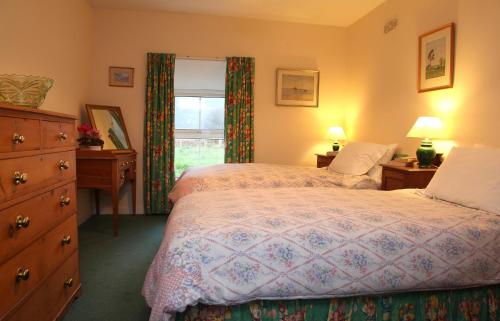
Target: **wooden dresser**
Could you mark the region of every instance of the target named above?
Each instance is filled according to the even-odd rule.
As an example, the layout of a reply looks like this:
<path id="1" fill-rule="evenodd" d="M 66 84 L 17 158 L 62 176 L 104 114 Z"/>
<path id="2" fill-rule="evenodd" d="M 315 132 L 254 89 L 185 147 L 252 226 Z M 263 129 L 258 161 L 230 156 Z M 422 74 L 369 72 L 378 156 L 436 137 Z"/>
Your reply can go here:
<path id="1" fill-rule="evenodd" d="M 0 105 L 0 321 L 50 321 L 59 319 L 67 307 L 79 293 L 80 289 L 76 205 L 76 169 L 75 150 L 76 142 L 75 117 L 56 113 L 20 107 Z"/>

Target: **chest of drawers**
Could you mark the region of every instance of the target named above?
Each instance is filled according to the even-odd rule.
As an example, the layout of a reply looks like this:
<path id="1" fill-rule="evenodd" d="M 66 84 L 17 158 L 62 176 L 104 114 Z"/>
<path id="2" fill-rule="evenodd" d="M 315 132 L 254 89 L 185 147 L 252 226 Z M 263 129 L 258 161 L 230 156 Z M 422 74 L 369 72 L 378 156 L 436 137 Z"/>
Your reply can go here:
<path id="1" fill-rule="evenodd" d="M 78 261 L 78 245 L 76 211 L 76 161 L 75 157 L 76 137 L 76 118 L 72 116 L 20 107 L 0 105 L 0 299 L 0 321 L 51 321 L 59 319 L 67 307 L 79 293 L 80 289 Z"/>

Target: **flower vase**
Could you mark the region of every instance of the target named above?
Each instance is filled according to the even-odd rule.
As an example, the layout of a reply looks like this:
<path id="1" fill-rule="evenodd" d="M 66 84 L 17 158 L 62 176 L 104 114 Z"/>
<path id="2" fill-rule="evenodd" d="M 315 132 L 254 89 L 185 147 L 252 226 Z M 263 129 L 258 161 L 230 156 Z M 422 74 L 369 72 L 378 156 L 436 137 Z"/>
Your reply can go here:
<path id="1" fill-rule="evenodd" d="M 83 150 L 89 150 L 98 151 L 102 150 L 102 146 L 98 146 L 84 145 L 80 145 L 80 149 Z"/>

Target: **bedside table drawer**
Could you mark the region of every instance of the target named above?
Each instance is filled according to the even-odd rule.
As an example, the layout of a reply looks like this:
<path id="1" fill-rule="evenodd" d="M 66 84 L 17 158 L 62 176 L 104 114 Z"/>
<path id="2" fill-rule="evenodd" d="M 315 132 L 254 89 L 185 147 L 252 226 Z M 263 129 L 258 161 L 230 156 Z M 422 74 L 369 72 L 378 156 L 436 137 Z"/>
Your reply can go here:
<path id="1" fill-rule="evenodd" d="M 317 168 L 319 168 L 328 167 L 333 159 L 336 157 L 332 155 L 333 156 L 326 155 L 316 154 L 317 160 Z"/>
<path id="2" fill-rule="evenodd" d="M 428 184 L 432 178 L 436 170 L 437 169 L 421 169 L 417 167 L 396 167 L 383 164 L 382 180 L 382 184 L 381 189 L 384 190 L 407 189 L 408 188 L 425 188 Z"/>
<path id="3" fill-rule="evenodd" d="M 389 178 L 393 180 L 397 180 L 404 181 L 406 176 L 408 176 L 405 174 L 397 171 L 387 170 L 389 169 L 384 169 L 384 174 L 385 178 Z"/>

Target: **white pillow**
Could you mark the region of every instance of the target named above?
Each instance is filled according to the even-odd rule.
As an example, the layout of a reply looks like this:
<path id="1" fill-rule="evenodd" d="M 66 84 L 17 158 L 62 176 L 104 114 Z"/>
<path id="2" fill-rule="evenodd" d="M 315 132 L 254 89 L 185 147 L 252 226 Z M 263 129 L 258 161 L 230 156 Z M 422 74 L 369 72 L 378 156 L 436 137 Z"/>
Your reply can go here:
<path id="1" fill-rule="evenodd" d="M 387 146 L 383 145 L 360 142 L 353 142 L 347 144 L 338 154 L 329 165 L 328 169 L 338 173 L 352 175 L 362 175 L 367 173 L 387 151 Z"/>
<path id="2" fill-rule="evenodd" d="M 473 208 L 481 209 L 493 213 L 500 214 L 500 149 L 488 148 L 453 148 L 446 159 L 440 167 L 427 187 L 424 192 L 427 196 L 444 200 Z"/>
<path id="3" fill-rule="evenodd" d="M 367 175 L 371 177 L 373 179 L 378 182 L 381 182 L 382 176 L 382 168 L 381 164 L 384 164 L 390 161 L 391 161 L 398 146 L 397 144 L 391 144 L 386 146 L 387 149 L 385 153 L 377 162 L 368 172 Z"/>

